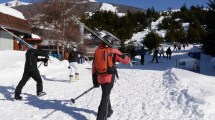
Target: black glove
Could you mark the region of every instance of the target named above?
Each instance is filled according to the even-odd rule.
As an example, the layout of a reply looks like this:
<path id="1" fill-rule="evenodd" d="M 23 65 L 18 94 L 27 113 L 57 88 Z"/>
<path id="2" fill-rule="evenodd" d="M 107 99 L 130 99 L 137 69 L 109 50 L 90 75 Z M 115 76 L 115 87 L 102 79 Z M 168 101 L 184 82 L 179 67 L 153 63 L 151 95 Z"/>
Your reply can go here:
<path id="1" fill-rule="evenodd" d="M 45 58 L 44 61 L 44 62 L 48 62 L 49 58 Z"/>
<path id="2" fill-rule="evenodd" d="M 44 58 L 43 63 L 44 61 L 44 66 L 48 66 L 48 58 Z"/>
<path id="3" fill-rule="evenodd" d="M 100 86 L 97 80 L 97 74 L 95 72 L 93 75 L 92 73 L 93 84 L 95 88 L 99 87 Z"/>

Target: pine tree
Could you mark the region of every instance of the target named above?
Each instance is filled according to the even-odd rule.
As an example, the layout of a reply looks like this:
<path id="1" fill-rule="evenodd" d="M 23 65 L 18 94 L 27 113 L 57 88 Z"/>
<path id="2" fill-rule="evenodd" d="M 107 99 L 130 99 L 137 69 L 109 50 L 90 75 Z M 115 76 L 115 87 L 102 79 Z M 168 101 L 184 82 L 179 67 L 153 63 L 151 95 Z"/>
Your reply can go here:
<path id="1" fill-rule="evenodd" d="M 203 41 L 203 48 L 205 52 L 206 53 L 210 55 L 211 55 L 215 56 L 215 35 L 214 37 L 215 33 L 215 20 L 214 22 L 215 16 L 215 0 L 211 1 L 213 0 L 209 0 L 208 6 L 210 7 L 209 10 L 206 15 L 206 36 L 204 40 Z"/>
<path id="2" fill-rule="evenodd" d="M 150 51 L 154 48 L 158 47 L 160 43 L 161 44 L 162 43 L 164 39 L 156 33 L 152 32 L 148 33 L 150 34 L 147 34 L 142 42 L 149 50 Z"/>

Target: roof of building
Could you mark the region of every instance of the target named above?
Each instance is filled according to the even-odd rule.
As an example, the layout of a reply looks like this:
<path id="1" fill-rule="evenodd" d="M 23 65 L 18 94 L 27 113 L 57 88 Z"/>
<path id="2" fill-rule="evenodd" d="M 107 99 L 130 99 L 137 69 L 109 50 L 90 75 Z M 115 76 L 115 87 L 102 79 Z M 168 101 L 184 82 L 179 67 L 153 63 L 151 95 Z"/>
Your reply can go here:
<path id="1" fill-rule="evenodd" d="M 20 17 L 14 16 L 10 14 L 5 13 L 7 12 L 1 12 L 4 10 L 1 10 L 0 13 L 0 26 L 2 26 L 8 29 L 9 29 L 20 32 L 25 33 L 31 33 L 31 27 L 27 20 L 23 19 Z M 2 7 L 1 5 L 0 8 Z M 19 13 L 18 11 L 17 14 Z"/>
<path id="2" fill-rule="evenodd" d="M 0 12 L 8 15 L 13 16 L 17 18 L 19 18 L 25 20 L 25 18 L 23 14 L 19 11 L 15 9 L 8 7 L 4 5 L 1 5 L 0 3 Z"/>

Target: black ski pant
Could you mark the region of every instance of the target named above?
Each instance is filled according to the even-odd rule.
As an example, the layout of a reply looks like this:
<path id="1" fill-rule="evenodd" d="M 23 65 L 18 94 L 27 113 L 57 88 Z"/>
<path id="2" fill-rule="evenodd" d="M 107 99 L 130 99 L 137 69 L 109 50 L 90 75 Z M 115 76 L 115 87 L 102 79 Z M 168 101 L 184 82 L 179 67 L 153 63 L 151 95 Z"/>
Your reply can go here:
<path id="1" fill-rule="evenodd" d="M 15 90 L 16 95 L 17 94 L 21 94 L 23 88 L 31 76 L 37 83 L 36 88 L 37 88 L 37 92 L 36 90 L 37 94 L 38 92 L 42 92 L 43 90 L 43 86 L 42 79 L 38 70 L 35 70 L 31 71 L 26 71 L 24 72 L 21 80 L 17 86 Z"/>
<path id="2" fill-rule="evenodd" d="M 141 55 L 141 59 L 140 62 L 141 60 L 141 65 L 145 64 L 144 63 L 144 55 Z"/>
<path id="3" fill-rule="evenodd" d="M 112 78 L 111 83 L 107 84 L 102 84 L 101 86 L 102 92 L 102 96 L 100 104 L 98 109 L 97 120 L 107 120 L 107 116 L 109 112 L 110 114 L 110 111 L 112 111 L 110 100 L 110 94 L 112 89 L 114 85 L 115 75 L 112 75 Z"/>
<path id="4" fill-rule="evenodd" d="M 152 63 L 154 60 L 155 58 L 157 63 L 158 63 L 158 56 L 157 55 L 153 55 Z"/>
<path id="5" fill-rule="evenodd" d="M 171 54 L 167 54 L 167 59 L 171 59 Z"/>
<path id="6" fill-rule="evenodd" d="M 164 53 L 158 53 L 160 54 L 159 59 L 162 55 L 164 59 L 165 57 Z"/>

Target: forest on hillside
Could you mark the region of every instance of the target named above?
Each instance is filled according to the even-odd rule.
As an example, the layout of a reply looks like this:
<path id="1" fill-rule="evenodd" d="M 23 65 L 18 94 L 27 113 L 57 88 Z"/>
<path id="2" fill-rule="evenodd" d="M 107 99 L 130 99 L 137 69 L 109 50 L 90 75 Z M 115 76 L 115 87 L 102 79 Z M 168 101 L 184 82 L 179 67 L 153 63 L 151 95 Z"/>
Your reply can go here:
<path id="1" fill-rule="evenodd" d="M 215 48 L 214 50 L 215 42 L 214 35 L 215 28 L 215 24 L 214 20 L 215 14 L 214 7 L 215 9 L 215 1 L 209 0 L 208 2 L 209 8 L 205 8 L 201 6 L 192 6 L 188 9 L 184 4 L 180 9 L 180 11 L 173 12 L 171 9 L 165 12 L 159 13 L 154 10 L 154 8 L 150 8 L 145 12 L 138 12 L 132 13 L 128 11 L 125 16 L 119 16 L 115 13 L 106 11 L 98 11 L 90 17 L 88 19 L 84 18 L 82 20 L 85 24 L 92 28 L 99 28 L 104 29 L 111 32 L 115 35 L 122 40 L 121 45 L 123 48 L 125 40 L 130 39 L 134 33 L 142 31 L 147 28 L 151 29 L 150 28 L 151 22 L 158 20 L 162 15 L 164 18 L 158 26 L 158 30 L 166 30 L 167 32 L 163 39 L 166 42 L 175 43 L 173 42 L 186 43 L 198 43 L 203 44 L 203 49 L 204 47 L 205 52 L 211 55 L 215 55 Z M 188 22 L 189 26 L 187 30 L 184 29 L 183 24 Z M 159 42 L 164 42 L 163 40 Z"/>
<path id="2" fill-rule="evenodd" d="M 130 39 L 134 33 L 140 32 L 147 28 L 151 30 L 151 32 L 156 32 L 151 29 L 151 23 L 157 21 L 161 17 L 165 17 L 158 25 L 158 30 L 163 30 L 167 31 L 165 37 L 160 38 L 157 34 L 153 34 L 149 33 L 152 38 L 159 39 L 156 44 L 164 42 L 175 43 L 173 42 L 186 43 L 198 43 L 203 44 L 203 48 L 205 53 L 215 56 L 215 40 L 214 36 L 215 28 L 215 24 L 214 20 L 215 16 L 215 0 L 208 0 L 208 9 L 201 6 L 192 6 L 188 9 L 184 4 L 179 11 L 175 11 L 170 9 L 166 11 L 161 13 L 156 11 L 153 7 L 149 8 L 145 11 L 130 11 L 128 10 L 124 16 L 119 16 L 115 13 L 110 11 L 97 11 L 90 16 L 85 13 L 80 12 L 80 10 L 76 7 L 77 5 L 72 2 L 68 0 L 61 1 L 55 0 L 44 0 L 44 1 L 31 6 L 22 10 L 25 15 L 29 21 L 33 29 L 33 32 L 41 36 L 45 39 L 55 39 L 58 44 L 56 45 L 62 44 L 67 45 L 67 43 L 78 44 L 80 49 L 88 45 L 86 44 L 82 44 L 81 39 L 80 29 L 78 25 L 72 20 L 71 15 L 79 17 L 82 22 L 92 29 L 102 29 L 106 30 L 110 32 L 121 40 L 121 51 L 127 51 L 128 47 L 125 43 L 125 41 Z M 184 23 L 189 24 L 189 26 L 186 30 L 183 26 Z M 87 3 L 84 7 L 88 8 Z M 148 38 L 147 37 L 142 39 L 144 40 Z M 57 49 L 64 49 L 64 47 L 60 47 L 62 48 Z M 84 52 L 84 48 L 82 51 Z"/>

